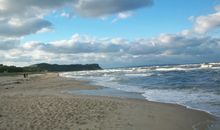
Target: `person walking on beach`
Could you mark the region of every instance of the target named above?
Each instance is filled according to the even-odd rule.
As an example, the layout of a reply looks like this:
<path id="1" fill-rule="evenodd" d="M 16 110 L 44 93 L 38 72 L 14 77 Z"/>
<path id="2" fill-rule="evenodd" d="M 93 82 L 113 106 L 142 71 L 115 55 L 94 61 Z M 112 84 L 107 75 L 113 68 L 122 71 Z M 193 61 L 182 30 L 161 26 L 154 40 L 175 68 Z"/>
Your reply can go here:
<path id="1" fill-rule="evenodd" d="M 24 78 L 28 78 L 28 74 L 26 73 L 23 74 Z"/>

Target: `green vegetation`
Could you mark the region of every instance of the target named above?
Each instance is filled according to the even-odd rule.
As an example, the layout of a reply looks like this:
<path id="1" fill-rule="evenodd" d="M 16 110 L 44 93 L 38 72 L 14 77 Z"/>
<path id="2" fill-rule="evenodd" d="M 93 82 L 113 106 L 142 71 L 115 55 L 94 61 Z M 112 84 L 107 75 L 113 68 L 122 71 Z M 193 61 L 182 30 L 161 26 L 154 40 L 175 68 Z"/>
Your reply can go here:
<path id="1" fill-rule="evenodd" d="M 18 72 L 24 72 L 24 69 L 20 67 L 12 66 L 5 66 L 1 64 L 0 65 L 0 73 L 5 73 Z"/>
<path id="2" fill-rule="evenodd" d="M 60 65 L 54 64 L 40 63 L 42 64 L 37 64 L 25 67 L 8 66 L 6 66 L 2 64 L 0 64 L 0 73 L 13 73 L 30 72 L 53 72 L 70 71 L 75 71 L 92 70 L 96 70 L 103 69 L 97 64 L 89 64 L 83 65 L 79 64 L 75 65 Z"/>

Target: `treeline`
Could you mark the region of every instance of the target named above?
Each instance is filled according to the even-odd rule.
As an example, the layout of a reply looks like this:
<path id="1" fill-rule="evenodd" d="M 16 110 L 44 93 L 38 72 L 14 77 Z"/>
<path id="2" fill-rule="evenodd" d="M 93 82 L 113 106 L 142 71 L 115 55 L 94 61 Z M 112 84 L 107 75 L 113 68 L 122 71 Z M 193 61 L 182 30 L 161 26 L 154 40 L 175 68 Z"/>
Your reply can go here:
<path id="1" fill-rule="evenodd" d="M 44 70 L 39 68 L 33 67 L 20 67 L 12 66 L 8 66 L 1 64 L 0 65 L 0 73 L 7 73 L 22 72 L 42 72 L 46 70 Z"/>
<path id="2" fill-rule="evenodd" d="M 53 72 L 58 72 L 71 71 L 75 71 L 92 70 L 98 70 L 103 69 L 97 64 L 89 64 L 83 65 L 79 64 L 73 65 L 60 65 L 54 64 L 40 63 L 42 64 L 37 64 L 25 67 L 8 66 L 6 66 L 2 64 L 0 64 L 0 73 L 6 73 L 23 72 L 46 72 L 44 71 Z"/>
<path id="3" fill-rule="evenodd" d="M 13 66 L 5 66 L 1 64 L 0 65 L 0 71 L 1 73 L 6 72 L 21 72 L 24 70 L 22 68 Z"/>

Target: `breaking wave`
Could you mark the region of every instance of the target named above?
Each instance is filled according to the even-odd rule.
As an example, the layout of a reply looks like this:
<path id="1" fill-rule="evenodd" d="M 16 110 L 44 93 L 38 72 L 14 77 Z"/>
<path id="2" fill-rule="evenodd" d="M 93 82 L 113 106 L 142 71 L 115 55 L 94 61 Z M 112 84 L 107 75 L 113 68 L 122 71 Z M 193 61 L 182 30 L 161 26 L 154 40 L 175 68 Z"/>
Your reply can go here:
<path id="1" fill-rule="evenodd" d="M 66 77 L 75 78 L 81 80 L 88 80 L 93 84 L 120 90 L 130 92 L 134 92 L 142 94 L 147 100 L 169 103 L 175 103 L 180 104 L 194 108 L 203 110 L 208 111 L 215 115 L 220 117 L 220 63 L 205 63 L 203 64 L 194 64 L 178 65 L 156 66 L 137 67 L 127 68 L 108 69 L 102 70 L 90 71 L 70 72 L 62 73 L 61 75 Z"/>

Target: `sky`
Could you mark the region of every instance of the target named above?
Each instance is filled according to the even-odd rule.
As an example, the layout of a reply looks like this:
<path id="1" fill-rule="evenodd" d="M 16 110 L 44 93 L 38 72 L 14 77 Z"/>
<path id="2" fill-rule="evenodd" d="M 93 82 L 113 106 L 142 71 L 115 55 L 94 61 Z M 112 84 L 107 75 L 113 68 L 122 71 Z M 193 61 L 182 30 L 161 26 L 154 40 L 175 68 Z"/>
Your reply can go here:
<path id="1" fill-rule="evenodd" d="M 220 23 L 220 0 L 132 0 L 45 0 L 41 1 L 37 0 L 8 0 L 0 0 L 0 64 L 23 66 L 39 63 L 66 64 L 82 64 L 99 63 L 103 68 L 130 66 L 134 66 L 160 64 L 182 64 L 193 63 L 220 62 L 220 38 L 219 31 Z"/>

